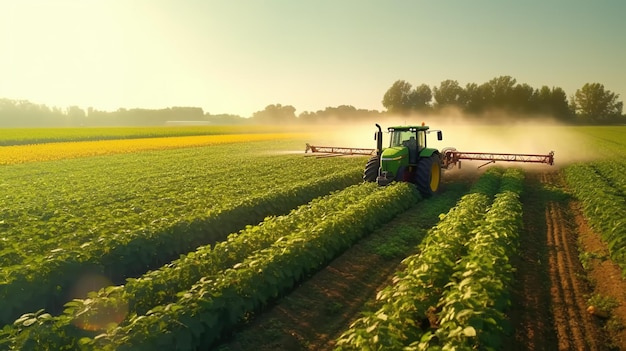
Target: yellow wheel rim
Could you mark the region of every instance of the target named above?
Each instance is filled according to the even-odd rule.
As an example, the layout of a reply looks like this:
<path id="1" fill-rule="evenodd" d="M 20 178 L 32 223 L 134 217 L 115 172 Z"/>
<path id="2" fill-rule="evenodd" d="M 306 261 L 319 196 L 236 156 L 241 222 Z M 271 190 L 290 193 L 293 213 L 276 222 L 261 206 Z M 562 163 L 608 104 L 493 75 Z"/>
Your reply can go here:
<path id="1" fill-rule="evenodd" d="M 431 175 L 430 188 L 432 192 L 436 192 L 438 190 L 440 179 L 440 165 L 437 163 L 433 163 L 431 169 Z"/>

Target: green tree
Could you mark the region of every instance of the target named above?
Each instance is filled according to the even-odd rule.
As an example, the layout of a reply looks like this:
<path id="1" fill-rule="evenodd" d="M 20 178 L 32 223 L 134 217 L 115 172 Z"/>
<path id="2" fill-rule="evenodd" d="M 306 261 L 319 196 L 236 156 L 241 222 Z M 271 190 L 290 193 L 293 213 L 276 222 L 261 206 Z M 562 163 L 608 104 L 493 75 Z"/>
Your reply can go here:
<path id="1" fill-rule="evenodd" d="M 515 85 L 509 93 L 508 102 L 505 108 L 515 111 L 520 112 L 533 112 L 536 108 L 536 90 L 529 85 L 524 83 Z"/>
<path id="2" fill-rule="evenodd" d="M 535 94 L 535 112 L 550 115 L 558 119 L 563 120 L 571 119 L 573 114 L 569 106 L 567 96 L 565 92 L 562 88 L 558 87 L 548 88 L 550 87 L 543 85 Z"/>
<path id="3" fill-rule="evenodd" d="M 486 110 L 490 105 L 493 100 L 493 96 L 492 87 L 488 83 L 484 83 L 479 86 L 475 83 L 468 83 L 465 88 L 466 94 L 466 111 L 473 113 L 478 113 Z"/>
<path id="4" fill-rule="evenodd" d="M 467 101 L 467 94 L 465 90 L 459 84 L 456 80 L 446 80 L 441 82 L 439 87 L 433 87 L 433 95 L 435 102 L 435 108 L 441 108 L 449 106 L 453 106 L 461 108 L 465 108 Z"/>
<path id="5" fill-rule="evenodd" d="M 430 103 L 432 99 L 432 92 L 429 86 L 425 84 L 418 86 L 413 89 L 411 84 L 403 80 L 398 80 L 388 89 L 383 98 L 382 103 L 385 108 L 387 108 L 388 112 L 405 114 L 414 111 L 422 111 L 430 108 Z"/>
<path id="6" fill-rule="evenodd" d="M 414 111 L 422 111 L 427 110 L 431 107 L 430 103 L 432 99 L 432 92 L 429 86 L 425 84 L 419 85 L 421 86 L 416 86 L 409 94 L 408 100 L 408 104 L 409 110 Z"/>
<path id="7" fill-rule="evenodd" d="M 597 122 L 604 122 L 614 120 L 622 116 L 623 103 L 618 101 L 619 95 L 605 89 L 603 85 L 599 83 L 586 83 L 582 88 L 577 90 L 574 94 L 572 104 L 576 114 L 585 120 Z"/>
<path id="8" fill-rule="evenodd" d="M 389 112 L 396 113 L 407 113 L 410 109 L 410 103 L 412 88 L 411 84 L 403 80 L 397 80 L 387 91 L 384 95 L 382 102 L 382 104 Z"/>
<path id="9" fill-rule="evenodd" d="M 490 92 L 491 98 L 490 105 L 494 107 L 507 108 L 511 108 L 514 104 L 514 92 L 516 84 L 516 80 L 510 76 L 500 76 L 493 79 L 486 83 Z"/>

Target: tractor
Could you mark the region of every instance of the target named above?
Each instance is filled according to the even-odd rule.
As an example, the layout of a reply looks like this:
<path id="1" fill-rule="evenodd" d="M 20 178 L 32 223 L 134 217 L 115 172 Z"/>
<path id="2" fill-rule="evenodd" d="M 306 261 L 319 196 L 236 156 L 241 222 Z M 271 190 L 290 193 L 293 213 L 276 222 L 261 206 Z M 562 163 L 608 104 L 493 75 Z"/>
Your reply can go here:
<path id="1" fill-rule="evenodd" d="M 439 150 L 427 147 L 427 135 L 433 132 L 437 132 L 437 139 L 442 141 L 442 130 L 431 130 L 423 122 L 421 125 L 397 126 L 388 128 L 390 139 L 389 147 L 383 149 L 383 131 L 379 124 L 375 124 L 378 130 L 373 138 L 377 141 L 377 149 L 346 147 L 322 146 L 315 146 L 307 143 L 305 153 L 310 151 L 318 157 L 326 157 L 346 155 L 367 155 L 371 156 L 364 167 L 363 180 L 367 182 L 375 182 L 382 187 L 394 181 L 412 182 L 424 197 L 430 197 L 439 190 L 443 170 L 455 165 L 461 166 L 461 160 L 481 160 L 487 162 L 478 168 L 497 161 L 554 164 L 554 151 L 544 155 L 531 154 L 494 153 L 476 152 L 463 152 L 450 147 Z"/>
<path id="2" fill-rule="evenodd" d="M 363 179 L 368 182 L 376 182 L 383 187 L 395 180 L 414 183 L 418 190 L 425 196 L 430 196 L 438 191 L 440 184 L 442 169 L 442 160 L 438 149 L 427 147 L 427 134 L 437 132 L 437 139 L 442 141 L 442 131 L 429 130 L 429 126 L 401 126 L 389 127 L 390 143 L 388 148 L 382 149 L 382 128 L 376 123 L 378 130 L 374 136 L 377 143 L 376 153 L 366 162 Z"/>

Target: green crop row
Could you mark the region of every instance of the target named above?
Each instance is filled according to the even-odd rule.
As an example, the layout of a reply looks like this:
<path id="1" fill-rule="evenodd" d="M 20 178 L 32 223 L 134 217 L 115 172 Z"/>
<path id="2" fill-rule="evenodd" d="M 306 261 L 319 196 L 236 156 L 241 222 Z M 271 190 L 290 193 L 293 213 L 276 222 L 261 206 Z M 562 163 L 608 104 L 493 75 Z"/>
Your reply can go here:
<path id="1" fill-rule="evenodd" d="M 255 145 L 264 145 L 252 143 L 254 145 L 234 145 L 136 154 L 0 167 L 0 187 L 7 190 L 0 199 L 1 228 L 0 253 L 0 267 L 30 264 L 44 253 L 54 256 L 69 248 L 92 245 L 102 236 L 115 235 L 126 236 L 125 232 L 171 226 L 176 220 L 190 220 L 230 208 L 234 204 L 242 204 L 265 189 L 270 192 L 278 191 L 291 184 L 320 178 L 320 174 L 338 173 L 347 170 L 362 171 L 362 160 L 344 158 L 335 162 L 291 156 L 264 155 L 253 151 Z"/>
<path id="2" fill-rule="evenodd" d="M 598 231 L 603 240 L 607 243 L 611 259 L 621 267 L 623 276 L 626 276 L 626 219 L 624 215 L 626 211 L 626 198 L 623 193 L 614 187 L 615 177 L 608 181 L 606 177 L 595 171 L 593 164 L 576 164 L 565 168 L 566 179 L 576 197 L 582 202 L 584 214 L 594 229 Z M 613 176 L 619 178 L 619 175 Z"/>
<path id="3" fill-rule="evenodd" d="M 626 173 L 626 162 L 606 161 L 602 162 L 595 162 L 591 164 L 594 170 L 604 178 L 606 179 L 610 186 L 614 189 L 616 194 L 626 197 L 626 177 L 624 176 Z"/>
<path id="4" fill-rule="evenodd" d="M 511 302 L 510 291 L 514 270 L 510 261 L 516 254 L 518 246 L 518 238 L 522 225 L 522 206 L 519 198 L 522 188 L 523 173 L 519 170 L 510 169 L 503 175 L 502 186 L 483 222 L 471 234 L 472 238 L 466 244 L 468 253 L 459 260 L 443 295 L 437 307 L 438 313 L 436 329 L 429 331 L 422 336 L 421 340 L 410 345 L 406 350 L 497 350 L 503 347 L 503 339 L 510 330 L 505 313 Z"/>
<path id="5" fill-rule="evenodd" d="M 204 246 L 154 271 L 149 272 L 136 279 L 130 277 L 124 285 L 107 287 L 91 295 L 89 299 L 75 300 L 67 304 L 63 315 L 55 318 L 53 325 L 58 331 L 57 335 L 69 337 L 62 344 L 71 344 L 70 335 L 80 333 L 79 329 L 74 329 L 76 325 L 88 326 L 92 329 L 107 326 L 97 320 L 105 313 L 132 316 L 143 315 L 156 306 L 174 302 L 177 298 L 177 293 L 188 289 L 202 278 L 213 276 L 243 260 L 254 252 L 266 248 L 277 240 L 290 234 L 334 213 L 339 212 L 360 201 L 375 190 L 376 185 L 371 183 L 348 187 L 342 191 L 316 199 L 291 211 L 288 215 L 266 218 L 261 225 L 247 227 L 239 232 L 229 235 L 227 239 L 216 244 Z M 26 332 L 35 333 L 31 328 Z M 17 339 L 25 337 L 14 335 Z"/>
<path id="6" fill-rule="evenodd" d="M 337 339 L 338 350 L 401 350 L 407 345 L 420 340 L 429 324 L 429 317 L 434 317 L 436 305 L 454 271 L 457 260 L 465 255 L 465 244 L 471 237 L 471 232 L 484 217 L 493 196 L 499 187 L 501 173 L 499 169 L 494 168 L 483 174 L 467 195 L 463 196 L 447 214 L 441 216 L 440 222 L 432 228 L 418 248 L 420 253 L 408 257 L 402 262 L 407 268 L 394 274 L 393 285 L 386 287 L 377 294 L 375 311 L 368 312 L 351 324 L 350 328 Z"/>
<path id="7" fill-rule="evenodd" d="M 117 282 L 159 267 L 196 247 L 219 240 L 249 224 L 259 223 L 265 216 L 283 213 L 314 198 L 359 182 L 362 171 L 362 159 L 348 158 L 332 162 L 287 155 L 274 156 L 251 152 L 255 145 L 215 147 L 97 158 L 5 167 L 0 168 L 0 175 L 6 175 L 1 185 L 14 190 L 0 199 L 0 211 L 2 215 L 0 241 L 1 264 L 0 281 L 0 324 L 11 323 L 21 314 L 41 308 L 51 309 L 66 302 L 72 285 L 86 272 L 103 275 Z M 283 166 L 277 176 L 276 163 Z"/>
<path id="8" fill-rule="evenodd" d="M 279 219 L 271 218 L 257 226 L 248 228 L 232 239 L 242 236 L 256 237 L 264 234 L 264 225 L 273 226 L 279 238 L 269 246 L 255 250 L 232 266 L 203 277 L 189 289 L 178 293 L 176 301 L 156 306 L 143 315 L 134 314 L 117 326 L 112 326 L 103 334 L 75 339 L 73 343 L 61 345 L 54 342 L 64 338 L 55 324 L 59 319 L 38 315 L 29 315 L 15 322 L 21 336 L 15 339 L 11 349 L 27 349 L 34 344 L 45 345 L 46 349 L 66 350 L 83 348 L 101 350 L 168 349 L 191 349 L 208 347 L 247 315 L 291 288 L 305 275 L 329 261 L 360 238 L 414 204 L 420 198 L 414 187 L 404 182 L 384 188 L 377 188 L 366 184 L 359 186 L 367 189 L 365 196 L 361 190 L 351 188 L 331 196 L 321 204 L 311 203 Z M 335 204 L 327 211 L 322 208 L 326 202 Z"/>

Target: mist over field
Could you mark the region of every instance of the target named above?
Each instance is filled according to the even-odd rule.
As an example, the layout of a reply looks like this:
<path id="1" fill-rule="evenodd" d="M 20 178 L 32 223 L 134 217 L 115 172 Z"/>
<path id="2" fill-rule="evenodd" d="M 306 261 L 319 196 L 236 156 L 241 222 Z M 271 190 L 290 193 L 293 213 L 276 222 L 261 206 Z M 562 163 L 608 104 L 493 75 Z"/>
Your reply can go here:
<path id="1" fill-rule="evenodd" d="M 387 128 L 396 125 L 421 125 L 423 121 L 432 131 L 441 130 L 443 134 L 443 140 L 439 141 L 435 133 L 428 134 L 427 145 L 441 150 L 447 147 L 452 147 L 465 152 L 509 153 L 546 155 L 553 150 L 555 154 L 553 167 L 560 167 L 571 163 L 592 160 L 602 157 L 597 150 L 584 147 L 586 136 L 577 127 L 564 124 L 549 116 L 518 116 L 505 112 L 486 114 L 479 116 L 463 114 L 457 111 L 449 111 L 442 115 L 418 115 L 385 117 L 377 121 L 373 120 L 343 123 L 337 120 L 312 126 L 310 131 L 315 133 L 309 143 L 313 145 L 376 148 L 374 135 L 377 130 L 375 123 L 379 124 L 383 130 L 383 147 L 387 147 L 389 142 Z M 500 166 L 512 165 L 528 167 L 550 167 L 542 164 L 525 164 L 517 162 L 496 162 Z M 463 161 L 463 167 L 477 167 L 485 162 L 479 161 Z"/>

